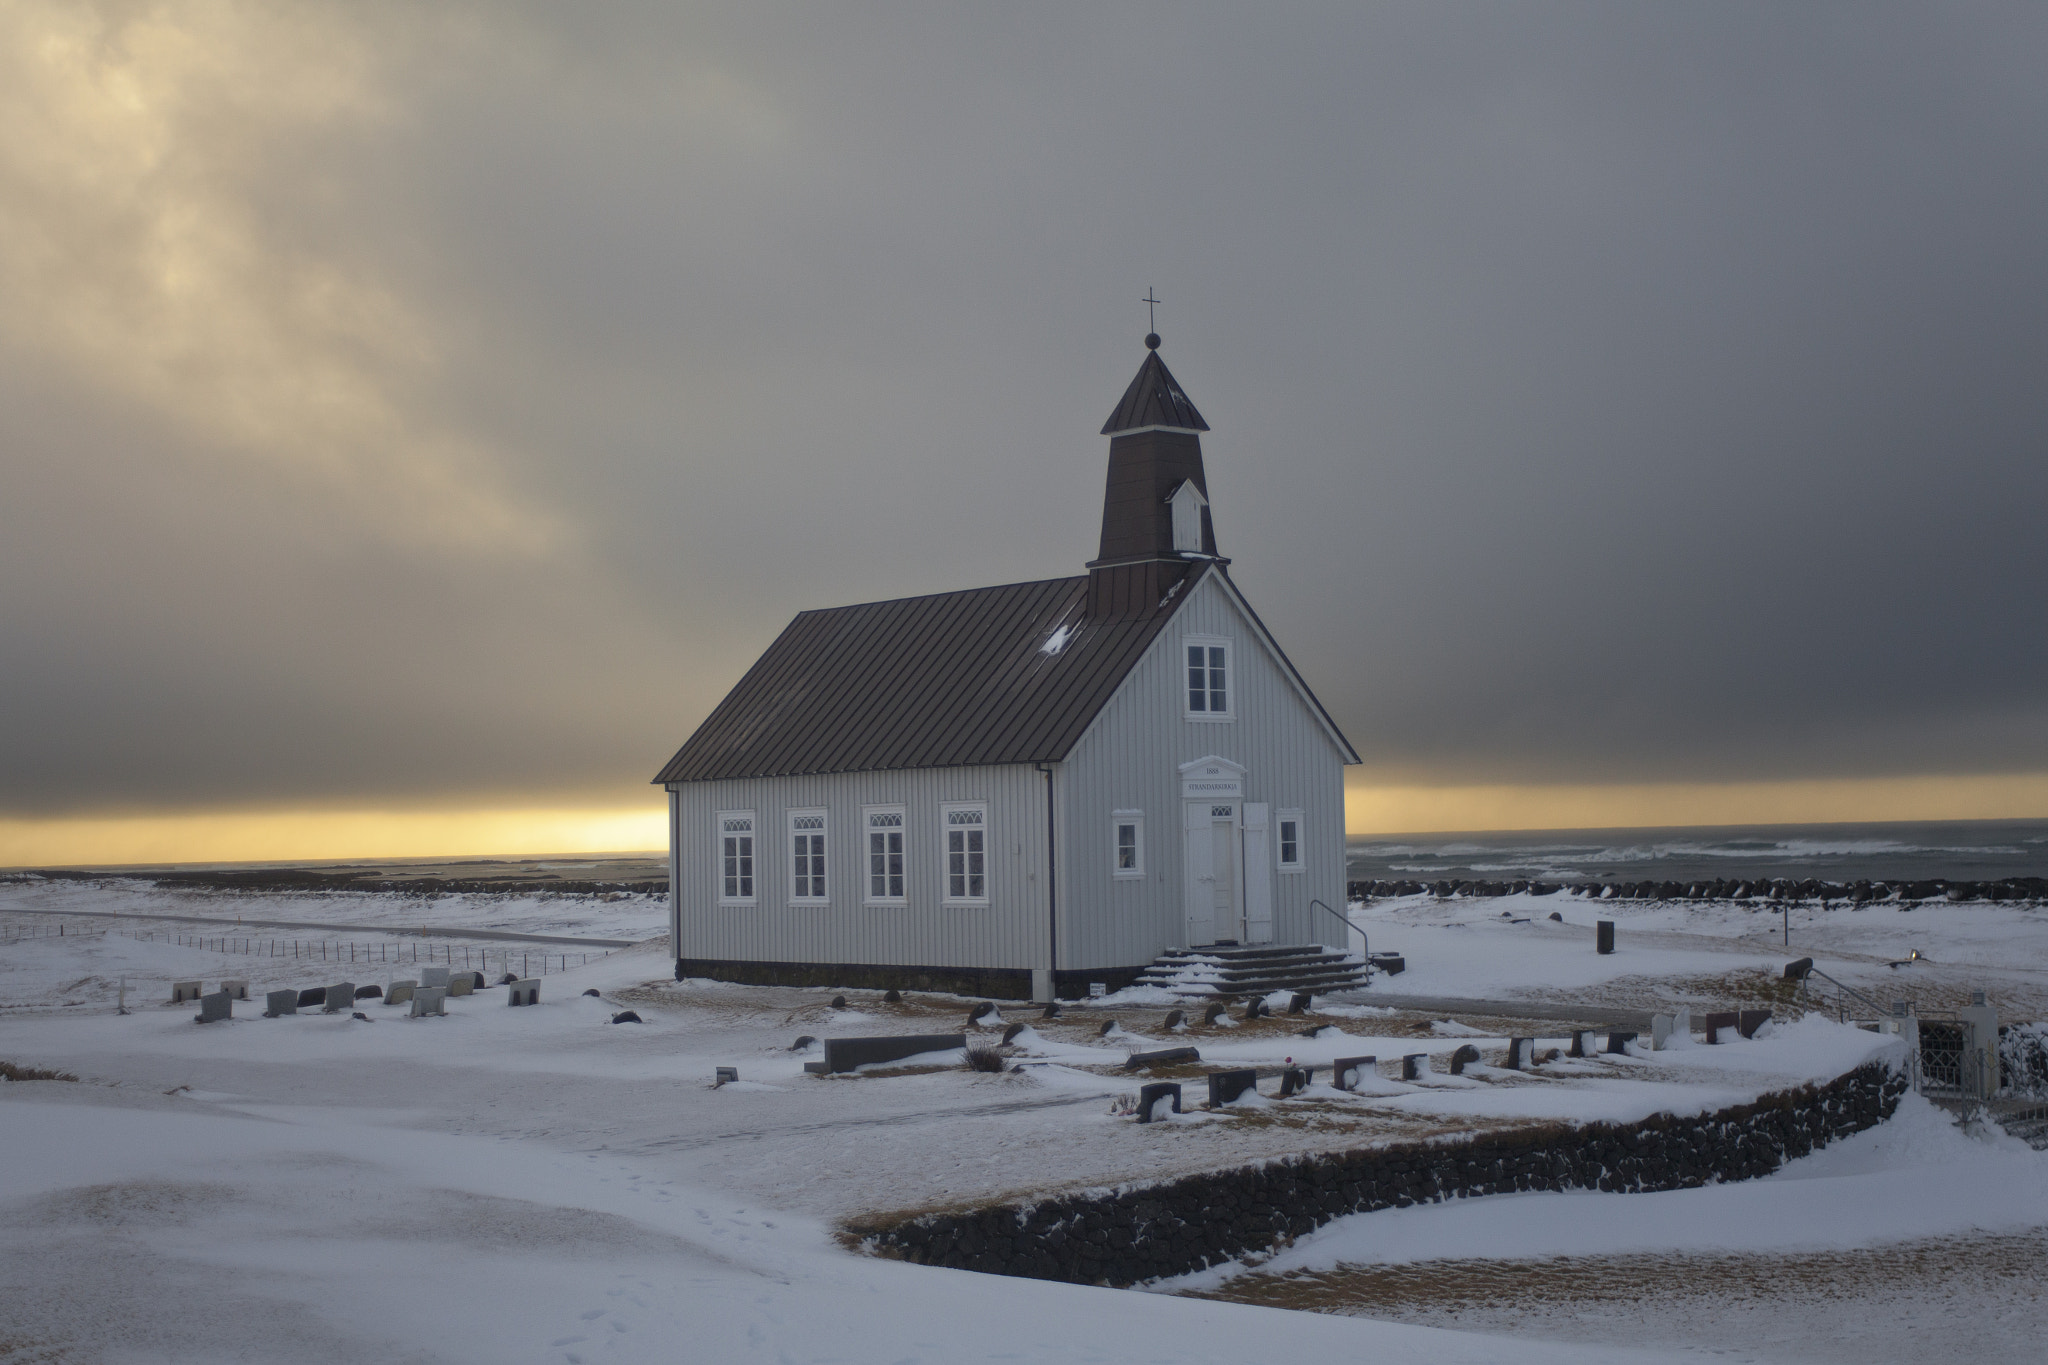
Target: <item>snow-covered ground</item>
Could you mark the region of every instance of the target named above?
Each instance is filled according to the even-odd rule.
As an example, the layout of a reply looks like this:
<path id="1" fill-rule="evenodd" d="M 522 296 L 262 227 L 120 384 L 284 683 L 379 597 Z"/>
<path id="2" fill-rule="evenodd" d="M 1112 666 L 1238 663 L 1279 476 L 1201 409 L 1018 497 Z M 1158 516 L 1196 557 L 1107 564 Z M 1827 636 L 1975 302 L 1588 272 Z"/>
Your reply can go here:
<path id="1" fill-rule="evenodd" d="M 0 1084 L 0 1359 L 296 1360 L 315 1353 L 425 1361 L 1235 1361 L 1278 1354 L 1398 1361 L 1675 1360 L 1726 1344 L 1698 1305 L 1578 1320 L 1570 1312 L 1470 1319 L 1393 1307 L 1408 1323 L 1366 1318 L 1340 1282 L 1351 1266 L 1533 1265 L 1725 1251 L 1786 1254 L 2037 1234 L 2048 1224 L 2048 1157 L 1998 1138 L 1968 1138 L 1928 1108 L 1762 1182 L 1668 1195 L 1502 1197 L 1344 1220 L 1237 1280 L 1179 1287 L 1237 1293 L 1288 1274 L 1334 1277 L 1321 1313 L 966 1275 L 850 1255 L 834 1232 L 845 1216 L 1158 1176 L 1295 1152 L 1546 1117 L 1594 1118 L 1706 1109 L 1856 1064 L 1886 1041 L 1812 1018 L 1748 1043 L 1552 1065 L 1532 1077 L 1481 1067 L 1412 1086 L 1384 1077 L 1362 1098 L 1318 1088 L 1304 1099 L 1143 1127 L 1109 1112 L 1140 1080 L 1115 1066 L 1131 1047 L 1195 1044 L 1206 1060 L 1256 1065 L 1498 1046 L 1497 1024 L 1336 1004 L 1320 1016 L 1166 1033 L 1160 1007 L 1073 1011 L 1053 1023 L 1011 1005 L 1024 1075 L 942 1069 L 827 1079 L 804 1075 L 797 1036 L 960 1030 L 968 1002 L 924 995 L 892 1007 L 870 992 L 784 990 L 669 980 L 663 941 L 548 977 L 539 1009 L 505 1009 L 502 991 L 450 1002 L 449 1018 L 417 1021 L 365 1000 L 366 1021 L 316 1014 L 195 1026 L 191 1007 L 162 1004 L 171 980 L 248 977 L 252 988 L 323 983 L 336 973 L 313 964 L 214 953 L 111 935 L 0 944 L 0 1059 L 81 1078 Z M 1560 993 L 1589 1001 L 1643 981 L 1695 982 L 1728 971 L 1774 972 L 1785 956 L 1737 932 L 1748 916 L 1623 923 L 1622 953 L 1595 958 L 1586 908 L 1543 898 L 1579 925 L 1510 925 L 1497 903 L 1372 907 L 1373 947 L 1406 951 L 1410 972 L 1379 985 L 1460 995 Z M 1900 1352 L 1879 1311 L 1834 1326 L 1867 1360 L 1951 1359 Z M 545 903 L 557 933 L 602 933 L 620 903 L 567 897 Z M 204 896 L 207 910 L 331 920 L 297 896 Z M 2044 945 L 2014 924 L 1986 918 L 1973 933 L 2007 941 L 2000 971 L 2025 974 Z M 1889 941 L 1832 946 L 1832 958 L 1882 974 Z M 1731 1357 L 1820 1360 L 1807 1333 Z M 113 981 L 126 975 L 136 1013 L 113 1014 Z M 742 1085 L 711 1088 L 717 1065 L 739 1066 Z M 610 1023 L 627 1006 L 646 1022 Z"/>

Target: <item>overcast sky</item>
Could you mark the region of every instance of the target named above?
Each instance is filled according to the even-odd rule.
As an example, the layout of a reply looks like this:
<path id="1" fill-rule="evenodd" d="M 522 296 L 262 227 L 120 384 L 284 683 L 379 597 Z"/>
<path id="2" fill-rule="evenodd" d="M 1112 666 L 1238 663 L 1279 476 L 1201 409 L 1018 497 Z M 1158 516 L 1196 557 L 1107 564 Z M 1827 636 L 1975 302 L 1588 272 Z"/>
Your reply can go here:
<path id="1" fill-rule="evenodd" d="M 1165 357 L 1215 430 L 1205 441 L 1218 538 L 1236 576 L 1379 777 L 1410 783 L 1650 782 L 2033 772 L 2048 769 L 2048 249 L 2048 8 L 2027 5 L 1757 5 L 869 6 L 103 4 L 0 0 L 0 812 L 17 815 L 278 802 L 640 797 L 651 774 L 798 609 L 1078 572 L 1095 547 L 1106 444 L 1096 433 L 1141 359 L 1145 290 L 1158 289 Z"/>

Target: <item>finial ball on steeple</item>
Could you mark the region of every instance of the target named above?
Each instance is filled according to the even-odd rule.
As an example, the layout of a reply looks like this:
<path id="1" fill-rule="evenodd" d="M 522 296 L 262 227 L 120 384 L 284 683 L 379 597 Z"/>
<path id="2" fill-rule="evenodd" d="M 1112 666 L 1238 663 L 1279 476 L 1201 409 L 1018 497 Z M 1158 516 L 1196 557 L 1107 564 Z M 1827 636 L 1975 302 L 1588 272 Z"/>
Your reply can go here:
<path id="1" fill-rule="evenodd" d="M 1147 334 L 1144 339 L 1144 344 L 1147 349 L 1156 351 L 1159 347 L 1161 343 L 1161 339 L 1155 331 Z"/>

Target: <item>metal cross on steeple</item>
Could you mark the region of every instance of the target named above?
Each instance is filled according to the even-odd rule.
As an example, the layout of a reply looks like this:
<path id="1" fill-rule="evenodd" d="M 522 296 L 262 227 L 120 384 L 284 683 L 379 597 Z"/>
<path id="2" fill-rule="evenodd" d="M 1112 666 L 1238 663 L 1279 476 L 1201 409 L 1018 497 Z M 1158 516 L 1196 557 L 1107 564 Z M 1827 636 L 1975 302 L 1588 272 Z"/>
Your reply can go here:
<path id="1" fill-rule="evenodd" d="M 1155 292 L 1148 285 L 1148 294 L 1141 300 L 1148 303 L 1148 332 L 1156 332 L 1156 318 L 1154 314 L 1154 310 L 1157 304 L 1162 301 L 1153 296 Z"/>

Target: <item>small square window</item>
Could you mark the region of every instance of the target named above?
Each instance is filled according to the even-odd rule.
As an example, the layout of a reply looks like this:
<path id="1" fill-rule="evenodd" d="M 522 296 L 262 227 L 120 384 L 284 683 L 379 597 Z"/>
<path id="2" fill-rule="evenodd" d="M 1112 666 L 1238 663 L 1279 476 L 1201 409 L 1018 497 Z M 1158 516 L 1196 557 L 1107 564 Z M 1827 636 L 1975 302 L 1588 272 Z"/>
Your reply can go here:
<path id="1" fill-rule="evenodd" d="M 1279 870 L 1285 872 L 1298 872 L 1303 870 L 1302 841 L 1303 813 L 1298 810 L 1282 810 L 1276 813 L 1276 840 Z"/>
<path id="2" fill-rule="evenodd" d="M 1112 876 L 1121 879 L 1143 878 L 1144 873 L 1144 820 L 1142 812 L 1133 810 L 1114 811 L 1112 818 Z"/>
<path id="3" fill-rule="evenodd" d="M 952 903 L 985 903 L 988 899 L 986 855 L 987 851 L 987 818 L 985 805 L 946 806 L 942 814 L 945 900 Z"/>

